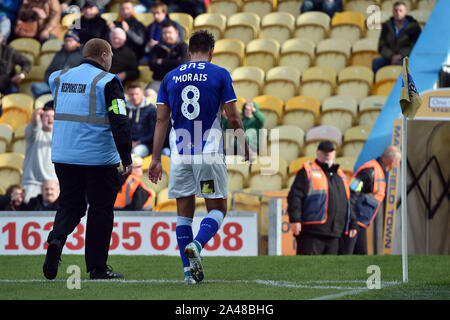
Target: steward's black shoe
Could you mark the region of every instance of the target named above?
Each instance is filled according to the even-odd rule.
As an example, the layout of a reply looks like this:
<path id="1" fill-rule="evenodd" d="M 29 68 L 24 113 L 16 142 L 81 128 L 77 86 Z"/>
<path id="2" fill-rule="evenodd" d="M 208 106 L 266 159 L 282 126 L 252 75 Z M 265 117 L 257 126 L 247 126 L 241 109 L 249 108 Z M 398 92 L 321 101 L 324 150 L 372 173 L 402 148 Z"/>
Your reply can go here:
<path id="1" fill-rule="evenodd" d="M 58 267 L 61 260 L 62 246 L 62 245 L 60 241 L 61 240 L 55 239 L 50 242 L 48 246 L 45 260 L 43 266 L 43 271 L 44 275 L 47 279 L 52 280 L 56 277 L 58 271 Z"/>
<path id="2" fill-rule="evenodd" d="M 113 269 L 109 266 L 108 266 L 104 269 L 93 269 L 90 273 L 90 279 L 122 279 L 124 278 L 123 274 L 117 272 L 113 272 Z"/>

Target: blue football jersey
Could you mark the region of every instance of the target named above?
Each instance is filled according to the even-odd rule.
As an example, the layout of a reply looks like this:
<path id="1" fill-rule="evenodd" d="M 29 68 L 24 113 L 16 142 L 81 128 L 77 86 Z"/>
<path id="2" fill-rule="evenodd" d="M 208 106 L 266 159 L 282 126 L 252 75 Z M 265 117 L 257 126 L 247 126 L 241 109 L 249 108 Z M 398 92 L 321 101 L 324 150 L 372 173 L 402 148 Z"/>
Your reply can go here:
<path id="1" fill-rule="evenodd" d="M 161 84 L 157 98 L 157 104 L 167 104 L 171 110 L 172 129 L 170 135 L 170 142 L 171 152 L 186 155 L 193 155 L 205 153 L 223 153 L 223 139 L 221 121 L 221 105 L 228 102 L 237 101 L 229 72 L 223 68 L 205 61 L 196 61 L 184 63 L 167 74 Z"/>

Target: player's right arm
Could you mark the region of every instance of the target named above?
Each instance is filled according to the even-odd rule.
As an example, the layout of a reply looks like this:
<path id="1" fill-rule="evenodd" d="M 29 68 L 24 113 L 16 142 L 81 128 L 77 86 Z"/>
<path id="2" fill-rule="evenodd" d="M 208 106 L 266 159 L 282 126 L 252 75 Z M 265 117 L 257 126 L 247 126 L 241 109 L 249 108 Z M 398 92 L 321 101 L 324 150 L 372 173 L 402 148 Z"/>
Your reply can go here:
<path id="1" fill-rule="evenodd" d="M 223 104 L 222 103 L 222 107 L 225 112 L 230 128 L 234 130 L 242 130 L 242 133 L 246 132 L 245 131 L 243 124 L 238 111 L 236 107 L 236 101 L 230 101 L 232 102 L 227 102 Z M 249 151 L 249 147 L 247 142 L 246 139 L 243 139 L 244 143 L 244 150 L 242 150 L 242 145 L 238 144 L 239 148 L 241 148 L 240 150 L 240 154 L 244 154 L 244 157 L 245 161 L 249 160 L 250 153 Z"/>

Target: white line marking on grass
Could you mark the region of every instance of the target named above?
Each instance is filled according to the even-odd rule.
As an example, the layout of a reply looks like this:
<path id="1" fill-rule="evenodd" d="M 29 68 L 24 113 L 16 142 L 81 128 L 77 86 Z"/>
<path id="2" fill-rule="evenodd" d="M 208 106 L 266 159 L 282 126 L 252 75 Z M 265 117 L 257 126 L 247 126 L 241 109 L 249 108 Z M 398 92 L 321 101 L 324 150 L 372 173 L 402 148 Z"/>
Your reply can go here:
<path id="1" fill-rule="evenodd" d="M 371 290 L 366 287 L 362 288 L 352 288 L 355 290 L 345 291 L 334 294 L 322 296 L 310 299 L 311 300 L 323 300 L 338 299 L 348 295 L 352 295 L 360 293 L 366 291 Z M 382 288 L 387 288 L 387 287 L 399 284 L 401 282 L 393 281 L 387 281 L 385 282 L 381 282 L 382 286 Z M 364 282 L 365 284 L 365 281 L 361 281 Z M 355 281 L 358 282 L 360 281 Z"/>

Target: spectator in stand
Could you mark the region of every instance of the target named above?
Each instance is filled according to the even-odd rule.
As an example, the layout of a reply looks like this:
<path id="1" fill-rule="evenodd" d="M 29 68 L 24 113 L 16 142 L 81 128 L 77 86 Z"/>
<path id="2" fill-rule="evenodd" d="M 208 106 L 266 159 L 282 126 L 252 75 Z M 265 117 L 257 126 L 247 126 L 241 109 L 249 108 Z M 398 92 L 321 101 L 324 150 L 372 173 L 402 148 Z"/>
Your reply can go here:
<path id="1" fill-rule="evenodd" d="M 242 122 L 245 130 L 245 134 L 247 142 L 250 148 L 255 151 L 259 150 L 259 130 L 263 128 L 265 119 L 264 114 L 260 111 L 258 106 L 256 102 L 247 98 L 242 108 Z M 224 130 L 231 128 L 226 117 L 225 113 L 223 111 L 222 116 L 222 126 Z M 227 151 L 236 154 L 237 150 L 237 138 L 234 144 L 234 150 Z"/>
<path id="2" fill-rule="evenodd" d="M 10 35 L 11 31 L 11 22 L 7 15 L 2 13 L 0 13 L 0 34 L 2 38 L 2 40 L 1 42 L 6 45 L 8 43 L 8 39 Z"/>
<path id="3" fill-rule="evenodd" d="M 186 62 L 188 59 L 187 51 L 188 47 L 184 41 L 180 41 L 177 26 L 173 21 L 169 20 L 162 24 L 162 42 L 159 43 L 151 50 L 149 60 L 149 66 L 153 73 L 153 83 L 147 87 L 152 87 L 155 89 L 159 89 L 159 85 L 166 74 L 173 69 Z"/>
<path id="4" fill-rule="evenodd" d="M 88 0 L 83 7 L 82 11 L 83 15 L 80 20 L 80 29 L 77 30 L 79 35 L 81 44 L 85 44 L 89 40 L 93 38 L 100 38 L 106 40 L 109 30 L 106 21 L 101 17 L 98 6 L 96 1 Z"/>
<path id="5" fill-rule="evenodd" d="M 182 12 L 190 14 L 194 19 L 198 15 L 206 12 L 205 4 L 204 0 L 185 0 L 181 1 L 177 0 L 162 0 L 167 4 L 168 8 L 168 12 Z"/>
<path id="6" fill-rule="evenodd" d="M 30 199 L 26 207 L 27 210 L 34 211 L 51 211 L 59 209 L 59 204 L 58 200 L 60 191 L 58 182 L 53 180 L 46 180 L 42 185 L 42 190 L 41 194 L 37 195 L 37 196 Z"/>
<path id="7" fill-rule="evenodd" d="M 43 108 L 36 109 L 32 114 L 30 123 L 27 125 L 25 133 L 26 148 L 25 159 L 23 165 L 22 184 L 26 192 L 26 196 L 25 201 L 29 202 L 29 199 L 36 196 L 41 193 L 43 181 L 50 180 L 57 181 L 57 177 L 55 172 L 54 165 L 51 160 L 51 149 L 54 115 L 53 99 L 45 104 Z"/>
<path id="8" fill-rule="evenodd" d="M 127 36 L 124 30 L 120 28 L 116 28 L 111 31 L 110 36 L 110 42 L 112 49 L 113 54 L 112 61 L 112 67 L 111 65 L 110 73 L 116 74 L 122 82 L 131 81 L 136 80 L 139 76 L 138 63 L 136 54 L 126 44 L 126 40 Z"/>
<path id="9" fill-rule="evenodd" d="M 24 0 L 19 10 L 16 24 L 14 30 L 14 36 L 18 38 L 20 37 L 33 38 L 40 40 L 42 42 L 52 38 L 57 38 L 60 36 L 61 28 L 61 7 L 58 0 Z"/>
<path id="10" fill-rule="evenodd" d="M 145 50 L 146 56 L 153 47 L 161 41 L 162 33 L 162 24 L 167 21 L 170 20 L 167 14 L 167 5 L 164 3 L 159 1 L 155 1 L 151 7 L 151 11 L 154 17 L 154 21 L 148 26 L 147 31 L 146 41 L 147 41 Z M 178 33 L 179 31 L 179 37 L 182 42 L 183 39 L 183 31 L 180 25 L 176 22 Z"/>
<path id="11" fill-rule="evenodd" d="M 156 106 L 151 103 L 144 95 L 143 89 L 139 83 L 134 83 L 128 86 L 128 93 L 129 99 L 126 103 L 127 113 L 130 120 L 132 141 L 132 153 L 143 158 L 150 154 L 153 146 L 153 138 L 156 122 Z"/>
<path id="12" fill-rule="evenodd" d="M 71 12 L 69 9 L 70 6 L 75 6 L 79 8 L 84 8 L 87 3 L 93 1 L 91 2 L 95 2 L 95 5 L 98 9 L 100 13 L 106 12 L 105 11 L 107 7 L 111 2 L 111 0 L 64 0 L 60 0 L 61 4 L 61 10 L 62 8 L 63 15 Z"/>
<path id="13" fill-rule="evenodd" d="M 0 195 L 0 211 L 20 211 L 27 210 L 25 201 L 24 203 L 25 196 L 25 192 L 24 188 L 20 185 L 16 184 L 9 186 L 7 190 L 5 195 Z"/>
<path id="14" fill-rule="evenodd" d="M 18 91 L 17 85 L 24 79 L 26 74 L 30 71 L 32 63 L 28 58 L 10 46 L 2 43 L 2 36 L 0 32 L 0 95 L 2 94 L 17 93 Z M 21 69 L 20 73 L 16 75 L 15 69 L 15 65 L 19 65 Z"/>
<path id="15" fill-rule="evenodd" d="M 22 0 L 0 0 L 0 14 L 6 15 L 9 19 L 11 23 L 11 28 L 15 25 L 17 18 L 17 13 L 19 10 L 22 3 Z"/>
<path id="16" fill-rule="evenodd" d="M 288 195 L 288 212 L 290 223 L 290 227 L 297 241 L 297 254 L 304 255 L 318 255 L 327 254 L 338 255 L 339 241 L 342 235 L 348 233 L 351 238 L 356 236 L 357 220 L 350 207 L 350 192 L 345 174 L 334 162 L 336 152 L 333 143 L 329 141 L 323 141 L 318 145 L 317 157 L 314 162 L 307 161 L 303 164 L 303 168 L 298 172 Z"/>
<path id="17" fill-rule="evenodd" d="M 311 11 L 321 11 L 325 13 L 331 17 L 332 18 L 336 12 L 341 12 L 343 11 L 343 7 L 342 0 L 305 0 L 302 5 L 301 8 L 301 13 L 303 13 Z"/>
<path id="18" fill-rule="evenodd" d="M 409 55 L 421 33 L 421 28 L 418 22 L 411 16 L 407 15 L 407 9 L 405 3 L 401 1 L 396 1 L 393 6 L 393 16 L 387 21 L 383 23 L 378 45 L 378 50 L 382 57 L 375 58 L 372 62 L 373 72 L 376 73 L 381 68 L 388 65 L 402 65 L 403 58 Z"/>
<path id="19" fill-rule="evenodd" d="M 108 24 L 108 26 L 111 31 L 116 28 L 122 28 L 126 33 L 126 45 L 134 52 L 139 59 L 143 55 L 144 51 L 146 30 L 145 26 L 140 22 L 136 18 L 136 14 L 134 11 L 133 4 L 130 0 L 126 0 L 120 4 L 120 8 L 117 20 Z"/>
<path id="20" fill-rule="evenodd" d="M 143 172 L 142 164 L 144 159 L 136 155 L 132 155 L 132 164 L 133 162 L 132 172 L 126 177 L 121 175 L 121 179 L 123 180 L 121 189 L 118 194 L 116 200 L 114 207 L 115 210 L 151 210 L 153 197 L 152 193 L 144 184 L 141 179 Z"/>
<path id="21" fill-rule="evenodd" d="M 37 98 L 42 95 L 51 92 L 48 83 L 49 76 L 55 71 L 75 67 L 81 64 L 82 60 L 82 51 L 80 45 L 80 40 L 76 31 L 70 30 L 65 34 L 63 46 L 60 51 L 58 51 L 47 68 L 45 74 L 45 83 L 34 83 L 32 86 L 32 91 L 35 98 Z"/>

